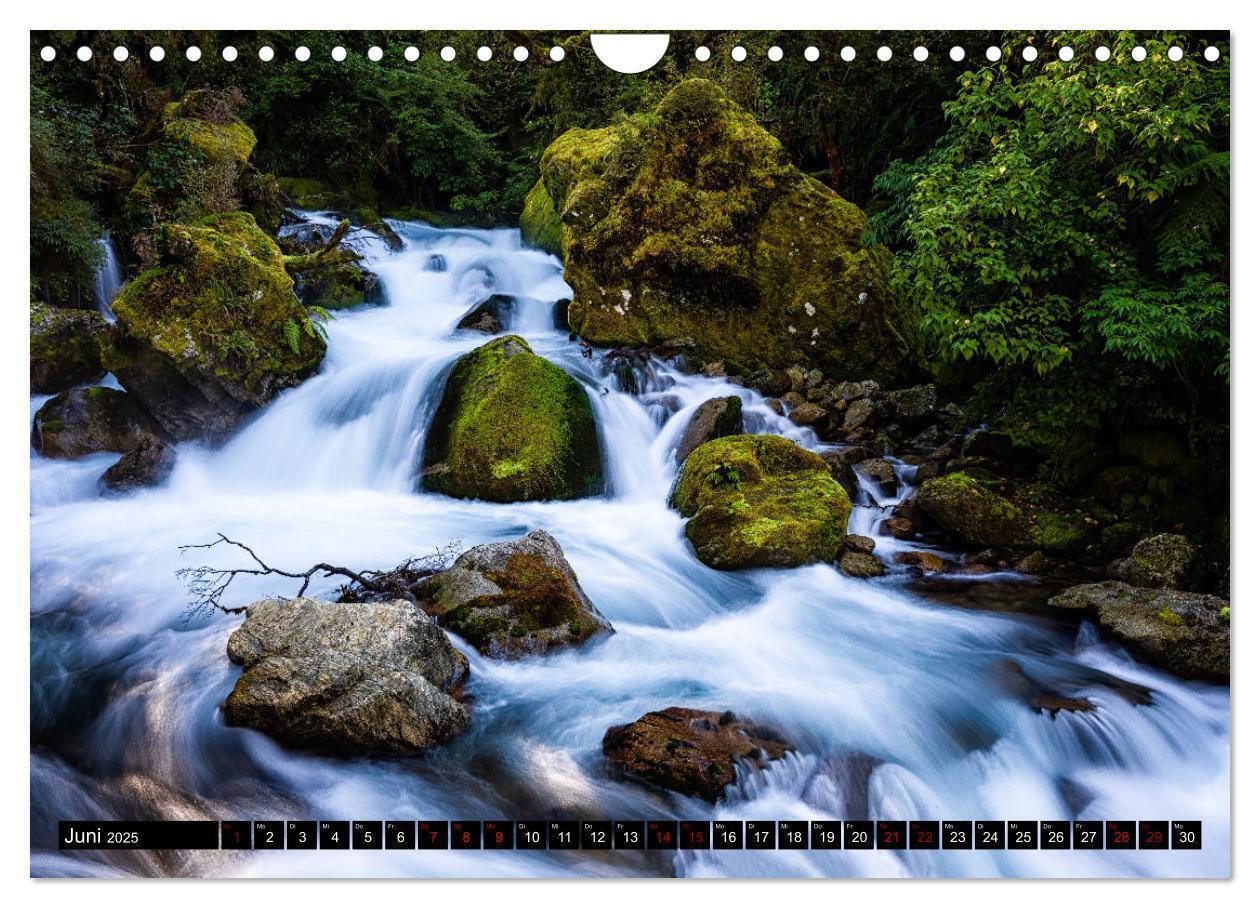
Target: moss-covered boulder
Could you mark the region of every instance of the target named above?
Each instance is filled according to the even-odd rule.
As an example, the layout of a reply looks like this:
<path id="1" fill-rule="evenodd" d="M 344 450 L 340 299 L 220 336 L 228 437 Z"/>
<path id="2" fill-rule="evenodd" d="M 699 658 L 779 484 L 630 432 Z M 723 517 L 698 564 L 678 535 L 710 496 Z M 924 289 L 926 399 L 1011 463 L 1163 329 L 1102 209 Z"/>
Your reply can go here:
<path id="1" fill-rule="evenodd" d="M 55 308 L 34 300 L 30 302 L 30 373 L 31 393 L 53 394 L 77 385 L 98 381 L 106 372 L 101 361 L 100 344 L 107 331 L 107 324 L 98 313 L 85 310 Z"/>
<path id="2" fill-rule="evenodd" d="M 1040 549 L 1050 552 L 1069 552 L 1082 548 L 1090 537 L 1090 527 L 1084 515 L 1071 510 L 1040 506 L 1018 497 L 1003 494 L 995 485 L 961 471 L 926 480 L 917 495 L 918 508 L 943 529 L 973 546 L 990 546 L 1014 549 Z"/>
<path id="3" fill-rule="evenodd" d="M 1152 536 L 1141 540 L 1134 545 L 1128 557 L 1121 559 L 1109 566 L 1108 573 L 1115 578 L 1135 586 L 1151 588 L 1196 589 L 1202 578 L 1203 558 L 1200 548 L 1183 535 L 1166 533 Z"/>
<path id="4" fill-rule="evenodd" d="M 278 247 L 246 213 L 236 212 L 186 224 L 168 224 L 155 231 L 159 266 L 142 272 L 123 289 L 113 306 L 118 322 L 103 352 L 104 363 L 174 439 L 220 440 L 242 420 L 278 394 L 316 371 L 326 350 L 322 333 L 295 296 Z"/>
<path id="5" fill-rule="evenodd" d="M 520 220 L 521 241 L 526 245 L 538 248 L 558 256 L 563 255 L 560 218 L 542 180 L 539 180 L 526 196 Z"/>
<path id="6" fill-rule="evenodd" d="M 57 395 L 45 403 L 35 414 L 31 436 L 32 446 L 45 456 L 70 459 L 105 451 L 124 453 L 132 450 L 146 440 L 161 437 L 161 429 L 130 395 L 112 388 L 91 387 L 72 389 Z"/>
<path id="7" fill-rule="evenodd" d="M 782 758 L 792 747 L 775 731 L 743 721 L 729 711 L 721 713 L 680 707 L 671 707 L 648 713 L 629 724 L 608 729 L 602 743 L 603 752 L 613 764 L 630 775 L 670 790 L 716 802 L 737 777 L 737 766 L 763 768 L 771 761 Z"/>
<path id="8" fill-rule="evenodd" d="M 1103 629 L 1136 649 L 1156 664 L 1182 677 L 1228 683 L 1230 676 L 1230 614 L 1228 601 L 1211 595 L 1172 590 L 1141 589 L 1115 580 L 1072 587 L 1051 598 L 1048 604 L 1053 608 L 1077 613 L 1097 620 Z"/>
<path id="9" fill-rule="evenodd" d="M 612 628 L 584 592 L 557 541 L 544 531 L 534 530 L 520 539 L 477 546 L 462 554 L 449 569 L 426 580 L 415 592 L 423 609 L 488 657 L 506 659 L 551 653 L 612 633 Z"/>
<path id="10" fill-rule="evenodd" d="M 451 371 L 426 439 L 422 481 L 425 487 L 450 496 L 504 502 L 576 498 L 595 493 L 602 487 L 602 468 L 597 431 L 589 399 L 579 383 L 559 367 L 534 354 L 522 337 L 511 334 L 488 343 L 459 358 Z"/>
<path id="11" fill-rule="evenodd" d="M 752 567 L 789 567 L 836 560 L 844 545 L 851 506 L 849 497 L 820 457 L 777 435 L 739 435 L 716 439 L 697 447 L 685 461 L 671 504 L 688 519 L 686 533 L 701 561 L 715 569 L 727 570 Z"/>
<path id="12" fill-rule="evenodd" d="M 559 241 L 567 282 L 575 294 L 568 313 L 571 328 L 596 345 L 688 345 L 704 361 L 724 361 L 749 372 L 812 361 L 836 378 L 890 377 L 905 351 L 899 332 L 900 317 L 888 289 L 888 251 L 862 243 L 867 221 L 860 210 L 793 166 L 781 144 L 709 80 L 689 79 L 672 88 L 654 111 L 599 130 L 570 129 L 549 146 L 541 160 L 542 192 L 535 188 L 524 224 L 533 238 L 556 233 L 543 192 L 560 218 Z"/>
<path id="13" fill-rule="evenodd" d="M 255 171 L 248 162 L 258 139 L 236 113 L 244 99 L 233 93 L 196 89 L 164 107 L 159 128 L 141 170 L 124 201 L 121 226 L 123 234 L 133 234 L 165 222 L 194 220 L 243 208 L 253 211 L 272 233 L 279 225 L 279 192 L 274 180 Z"/>

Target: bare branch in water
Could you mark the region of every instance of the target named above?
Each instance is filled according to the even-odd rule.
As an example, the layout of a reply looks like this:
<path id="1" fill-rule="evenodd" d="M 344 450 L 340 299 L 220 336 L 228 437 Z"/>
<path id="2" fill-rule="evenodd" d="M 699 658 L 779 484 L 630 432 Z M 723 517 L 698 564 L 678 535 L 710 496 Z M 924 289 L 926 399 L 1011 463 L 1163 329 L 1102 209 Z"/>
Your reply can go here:
<path id="1" fill-rule="evenodd" d="M 188 612 L 190 618 L 218 611 L 230 615 L 243 614 L 246 606 L 225 606 L 221 600 L 238 576 L 274 576 L 302 582 L 293 598 L 303 597 L 314 578 L 324 579 L 339 576 L 349 581 L 337 590 L 338 602 L 363 602 L 399 599 L 416 602 L 412 588 L 423 579 L 447 568 L 456 555 L 458 543 L 453 541 L 424 557 L 412 557 L 393 569 L 381 571 L 356 571 L 346 567 L 320 562 L 303 571 L 290 571 L 268 565 L 250 546 L 219 533 L 213 542 L 179 546 L 181 552 L 225 546 L 234 547 L 246 553 L 255 567 L 217 568 L 205 565 L 180 569 L 175 573 L 186 582 L 189 595 Z"/>

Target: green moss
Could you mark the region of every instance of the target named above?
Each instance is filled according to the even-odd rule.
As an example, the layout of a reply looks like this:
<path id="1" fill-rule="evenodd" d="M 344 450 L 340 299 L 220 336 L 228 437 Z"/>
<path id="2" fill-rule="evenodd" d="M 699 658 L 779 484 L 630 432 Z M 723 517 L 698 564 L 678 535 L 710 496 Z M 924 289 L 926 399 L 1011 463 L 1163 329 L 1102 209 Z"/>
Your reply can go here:
<path id="1" fill-rule="evenodd" d="M 293 293 L 293 282 L 284 269 L 280 250 L 246 213 L 238 212 L 214 216 L 192 224 L 168 224 L 159 229 L 160 267 L 146 270 L 124 288 L 113 307 L 126 338 L 116 338 L 105 350 L 106 367 L 120 374 L 142 367 L 150 352 L 158 354 L 189 380 L 210 375 L 242 392 L 244 399 L 260 405 L 276 390 L 312 373 L 324 356 L 325 341 Z M 291 323 L 300 329 L 295 350 L 286 326 Z"/>
<path id="2" fill-rule="evenodd" d="M 589 399 L 579 383 L 562 369 L 533 354 L 526 342 L 516 335 L 496 339 L 461 358 L 453 367 L 426 443 L 426 486 L 445 494 L 496 501 L 514 501 L 575 498 L 595 492 L 603 480 L 598 439 Z"/>
<path id="3" fill-rule="evenodd" d="M 1168 607 L 1163 607 L 1156 614 L 1156 618 L 1160 621 L 1170 626 L 1177 627 L 1183 626 L 1185 622 L 1183 617 Z"/>
<path id="4" fill-rule="evenodd" d="M 520 227 L 523 243 L 543 250 L 558 256 L 562 255 L 562 224 L 552 201 L 541 179 L 540 179 L 526 196 L 520 220 Z"/>
<path id="5" fill-rule="evenodd" d="M 294 202 L 299 208 L 310 209 L 317 209 L 322 208 L 330 195 L 328 187 L 323 182 L 313 179 L 298 177 L 278 177 L 277 180 L 280 190 Z"/>
<path id="6" fill-rule="evenodd" d="M 535 187 L 521 223 L 535 233 L 548 223 L 542 193 L 548 196 L 563 225 L 559 233 L 567 280 L 575 295 L 569 311 L 572 327 L 589 340 L 603 345 L 689 343 L 704 359 L 726 361 L 736 373 L 815 360 L 839 377 L 883 377 L 894 371 L 903 346 L 889 315 L 894 310 L 888 290 L 889 254 L 860 242 L 867 224 L 861 211 L 794 167 L 779 142 L 707 80 L 691 79 L 676 85 L 653 111 L 601 130 L 570 130 L 554 141 L 542 156 L 542 187 Z"/>
<path id="7" fill-rule="evenodd" d="M 257 142 L 255 134 L 246 124 L 235 118 L 225 123 L 211 123 L 200 119 L 180 116 L 167 120 L 163 130 L 164 136 L 173 141 L 183 141 L 194 147 L 210 162 L 233 162 L 242 167 L 249 159 Z"/>
<path id="8" fill-rule="evenodd" d="M 30 306 L 30 376 L 32 393 L 55 393 L 76 385 L 98 380 L 105 372 L 101 360 L 100 340 L 106 333 L 107 326 L 96 312 L 58 309 L 31 299 Z"/>
<path id="9" fill-rule="evenodd" d="M 765 566 L 785 567 L 835 559 L 844 542 L 851 505 L 843 488 L 833 479 L 823 459 L 779 436 L 738 435 L 715 439 L 696 448 L 687 459 L 672 498 L 673 506 L 689 519 L 686 532 L 702 562 L 719 569 Z"/>
<path id="10" fill-rule="evenodd" d="M 1220 609 L 1218 613 L 1219 617 L 1226 622 L 1230 621 L 1231 611 L 1230 606 L 1225 606 Z"/>
<path id="11" fill-rule="evenodd" d="M 917 498 L 920 508 L 940 526 L 972 545 L 1039 549 L 1049 552 L 1073 551 L 1083 547 L 1090 538 L 1091 528 L 1084 514 L 1058 506 L 1050 490 L 1032 483 L 1019 488 L 1015 497 L 1008 497 L 981 479 L 963 472 L 956 472 L 924 482 Z"/>

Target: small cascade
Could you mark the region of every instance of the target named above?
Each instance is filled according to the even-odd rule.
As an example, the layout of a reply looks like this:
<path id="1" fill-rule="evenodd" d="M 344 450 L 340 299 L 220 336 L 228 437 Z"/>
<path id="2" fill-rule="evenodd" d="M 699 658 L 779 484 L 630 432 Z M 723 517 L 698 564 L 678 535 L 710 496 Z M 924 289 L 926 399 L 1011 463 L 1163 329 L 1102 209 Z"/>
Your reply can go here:
<path id="1" fill-rule="evenodd" d="M 107 232 L 97 241 L 103 257 L 95 272 L 93 289 L 95 301 L 98 309 L 107 322 L 112 323 L 116 321 L 112 308 L 112 304 L 123 283 L 123 275 L 112 239 Z"/>

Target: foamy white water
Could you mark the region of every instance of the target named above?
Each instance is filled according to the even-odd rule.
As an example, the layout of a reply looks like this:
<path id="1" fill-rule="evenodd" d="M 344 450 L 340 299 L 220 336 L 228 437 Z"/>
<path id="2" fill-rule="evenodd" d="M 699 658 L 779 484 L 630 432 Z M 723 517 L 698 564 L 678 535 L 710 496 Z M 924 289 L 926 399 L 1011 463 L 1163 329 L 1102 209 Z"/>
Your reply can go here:
<path id="1" fill-rule="evenodd" d="M 386 304 L 342 313 L 328 325 L 329 351 L 320 373 L 277 399 L 218 450 L 181 444 L 177 469 L 164 486 L 123 497 L 99 498 L 94 481 L 113 455 L 65 463 L 32 454 L 32 871 L 37 874 L 376 875 L 850 875 L 1217 876 L 1229 873 L 1229 690 L 1181 681 L 1132 661 L 1119 647 L 1050 619 L 946 607 L 913 592 L 901 570 L 873 582 L 849 579 L 826 565 L 785 571 L 715 572 L 696 560 L 666 499 L 677 472 L 673 452 L 692 411 L 711 396 L 738 394 L 750 431 L 778 433 L 820 450 L 815 434 L 775 414 L 754 391 L 652 361 L 638 370 L 639 395 L 624 393 L 597 353 L 590 359 L 554 325 L 554 303 L 568 294 L 556 259 L 521 247 L 517 230 L 444 230 L 398 222 L 405 249 L 393 254 L 371 236 L 355 236 L 386 291 Z M 333 760 L 286 749 L 256 731 L 225 727 L 219 709 L 240 671 L 225 658 L 226 639 L 239 618 L 188 619 L 178 568 L 201 563 L 230 564 L 230 551 L 181 555 L 177 547 L 225 534 L 249 543 L 270 563 L 300 569 L 318 561 L 381 569 L 456 541 L 463 547 L 513 537 L 538 526 L 558 538 L 584 587 L 618 633 L 581 651 L 509 664 L 485 659 L 469 647 L 474 721 L 455 741 L 417 758 Z M 46 849 L 61 818 L 433 819 L 602 818 L 874 819 L 1202 819 L 1203 851 L 991 852 L 274 852 L 194 854 L 180 867 L 127 851 L 74 856 Z M 426 425 L 451 362 L 488 338 L 453 327 L 489 291 L 521 297 L 507 326 L 582 382 L 596 411 L 609 488 L 605 496 L 578 501 L 504 505 L 455 500 L 423 492 L 415 480 Z M 740 781 L 717 806 L 617 779 L 599 752 L 604 730 L 670 704 L 730 710 L 776 725 L 798 748 L 791 757 Z M 1036 714 L 1004 689 L 994 667 L 1008 658 L 1054 689 L 1098 704 L 1093 713 Z M 906 490 L 888 498 L 864 484 L 849 529 L 870 534 Z M 266 578 L 232 588 L 237 603 L 294 590 Z M 1151 705 L 1135 705 L 1116 691 L 1115 677 L 1150 687 Z M 876 553 L 887 562 L 908 544 L 882 536 Z"/>

